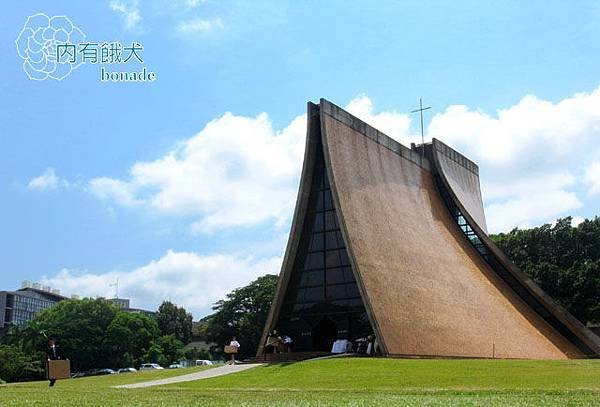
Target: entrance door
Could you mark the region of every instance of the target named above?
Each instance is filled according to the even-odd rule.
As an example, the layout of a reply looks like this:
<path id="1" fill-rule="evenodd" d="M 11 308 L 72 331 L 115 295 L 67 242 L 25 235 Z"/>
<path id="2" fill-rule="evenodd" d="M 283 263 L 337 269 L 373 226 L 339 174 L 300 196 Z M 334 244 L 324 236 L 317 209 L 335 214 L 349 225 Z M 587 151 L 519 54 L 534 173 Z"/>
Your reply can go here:
<path id="1" fill-rule="evenodd" d="M 335 323 L 330 319 L 324 316 L 314 327 L 312 331 L 313 345 L 313 351 L 319 351 L 330 352 L 337 335 L 337 328 Z"/>

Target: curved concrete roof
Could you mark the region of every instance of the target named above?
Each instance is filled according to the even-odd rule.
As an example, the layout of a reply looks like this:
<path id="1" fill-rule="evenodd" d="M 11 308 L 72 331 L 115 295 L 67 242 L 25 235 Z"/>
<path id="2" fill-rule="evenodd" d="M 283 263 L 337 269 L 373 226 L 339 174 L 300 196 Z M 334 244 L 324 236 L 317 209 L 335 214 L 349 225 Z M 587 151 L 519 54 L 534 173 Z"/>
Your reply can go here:
<path id="1" fill-rule="evenodd" d="M 447 180 L 450 187 L 457 197 L 480 228 L 487 233 L 487 229 L 481 192 L 480 187 L 478 166 L 474 163 L 454 150 L 435 138 L 432 143 L 432 153 L 436 155 L 437 160 L 439 164 L 439 170 Z"/>

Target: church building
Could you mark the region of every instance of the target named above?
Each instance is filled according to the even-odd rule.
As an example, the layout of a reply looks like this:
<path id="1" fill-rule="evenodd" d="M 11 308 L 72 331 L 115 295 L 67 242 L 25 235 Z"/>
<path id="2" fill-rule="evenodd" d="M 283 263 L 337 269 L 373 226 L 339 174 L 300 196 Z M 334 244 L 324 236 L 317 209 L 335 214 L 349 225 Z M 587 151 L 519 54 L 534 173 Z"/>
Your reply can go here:
<path id="1" fill-rule="evenodd" d="M 322 99 L 318 105 L 309 103 L 306 148 L 300 185 L 292 226 L 275 296 L 257 354 L 262 358 L 270 350 L 265 345 L 273 330 L 292 339 L 291 354 L 315 355 L 329 353 L 335 341 L 346 340 L 355 346 L 357 339 L 373 336 L 380 355 L 394 357 L 442 357 L 559 359 L 592 357 L 600 355 L 600 339 L 554 301 L 508 259 L 488 237 L 477 164 L 438 140 L 407 148 L 327 100 Z"/>

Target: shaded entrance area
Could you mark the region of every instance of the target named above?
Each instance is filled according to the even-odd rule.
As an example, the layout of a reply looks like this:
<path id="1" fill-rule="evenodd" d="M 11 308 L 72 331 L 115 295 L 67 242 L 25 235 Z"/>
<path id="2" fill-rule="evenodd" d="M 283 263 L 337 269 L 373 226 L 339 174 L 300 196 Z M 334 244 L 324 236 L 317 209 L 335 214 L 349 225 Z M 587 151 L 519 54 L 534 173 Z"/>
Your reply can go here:
<path id="1" fill-rule="evenodd" d="M 330 352 L 332 348 L 333 343 L 337 338 L 337 329 L 336 325 L 332 320 L 327 317 L 323 317 L 315 326 L 312 331 L 312 345 L 313 351 L 317 351 Z"/>
<path id="2" fill-rule="evenodd" d="M 322 146 L 318 143 L 316 160 L 311 182 L 311 188 L 298 251 L 295 259 L 292 273 L 286 290 L 278 320 L 274 326 L 280 336 L 287 335 L 293 339 L 291 350 L 295 352 L 331 352 L 333 343 L 336 339 L 346 339 L 352 342 L 373 333 L 358 287 L 340 227 L 324 162 Z"/>

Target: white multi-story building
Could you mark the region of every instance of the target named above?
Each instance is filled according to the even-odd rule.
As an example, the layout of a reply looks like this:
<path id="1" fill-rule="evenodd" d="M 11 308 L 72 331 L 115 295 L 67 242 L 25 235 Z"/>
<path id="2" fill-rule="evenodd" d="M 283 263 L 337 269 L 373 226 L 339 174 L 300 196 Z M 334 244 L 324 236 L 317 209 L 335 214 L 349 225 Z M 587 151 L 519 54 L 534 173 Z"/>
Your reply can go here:
<path id="1" fill-rule="evenodd" d="M 12 291 L 0 291 L 0 333 L 12 325 L 22 325 L 33 319 L 36 314 L 42 310 L 53 306 L 66 298 L 60 294 L 60 291 L 46 286 L 25 282 L 20 290 Z"/>

